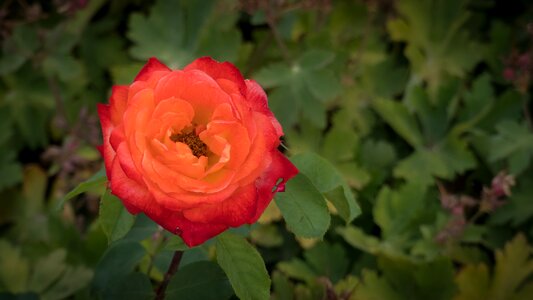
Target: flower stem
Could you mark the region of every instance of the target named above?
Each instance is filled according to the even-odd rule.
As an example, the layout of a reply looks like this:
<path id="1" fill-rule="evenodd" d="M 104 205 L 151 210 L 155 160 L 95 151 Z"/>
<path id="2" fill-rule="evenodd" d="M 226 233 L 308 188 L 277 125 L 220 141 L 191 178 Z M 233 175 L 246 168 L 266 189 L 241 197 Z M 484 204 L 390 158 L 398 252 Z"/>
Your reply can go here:
<path id="1" fill-rule="evenodd" d="M 167 271 L 164 276 L 163 280 L 157 290 L 155 300 L 163 300 L 165 297 L 165 292 L 171 278 L 176 272 L 178 269 L 183 253 L 183 251 L 175 251 L 174 255 Z"/>

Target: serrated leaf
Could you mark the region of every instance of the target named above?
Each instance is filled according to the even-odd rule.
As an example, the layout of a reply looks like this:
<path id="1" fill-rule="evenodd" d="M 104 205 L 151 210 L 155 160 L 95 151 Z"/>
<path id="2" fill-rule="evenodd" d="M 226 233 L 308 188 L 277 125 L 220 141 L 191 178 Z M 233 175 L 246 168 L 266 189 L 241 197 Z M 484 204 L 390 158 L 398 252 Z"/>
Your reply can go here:
<path id="1" fill-rule="evenodd" d="M 414 183 L 409 183 L 396 190 L 392 190 L 386 186 L 381 189 L 378 195 L 373 211 L 375 221 L 380 227 L 382 231 L 382 235 L 385 240 L 390 239 L 409 231 L 412 226 L 416 226 L 421 213 L 424 212 L 426 188 L 422 185 Z"/>
<path id="2" fill-rule="evenodd" d="M 506 120 L 497 124 L 496 129 L 498 134 L 491 139 L 491 145 L 489 159 L 492 162 L 508 158 L 511 168 L 510 172 L 514 174 L 520 173 L 528 167 L 531 157 L 533 154 L 533 135 L 526 126 L 521 125 L 514 121 Z M 512 164 L 512 158 L 522 158 L 521 164 Z"/>
<path id="3" fill-rule="evenodd" d="M 288 227 L 296 236 L 305 237 L 322 237 L 328 229 L 330 222 L 330 217 L 325 200 L 318 190 L 316 189 L 308 178 L 301 174 L 299 174 L 287 182 L 285 192 L 276 194 L 275 199 L 276 203 L 285 219 Z"/>
<path id="4" fill-rule="evenodd" d="M 213 1 L 184 1 L 160 0 L 151 8 L 149 16 L 146 17 L 138 13 L 131 14 L 129 21 L 129 29 L 127 36 L 134 42 L 134 46 L 130 50 L 131 55 L 138 59 L 145 60 L 151 57 L 155 56 L 172 67 L 174 68 L 183 66 L 194 58 L 194 54 L 198 47 L 201 30 L 207 22 L 213 6 Z"/>
<path id="5" fill-rule="evenodd" d="M 461 118 L 466 121 L 474 118 L 475 117 L 480 118 L 488 112 L 491 108 L 492 104 L 494 101 L 494 92 L 493 88 L 491 84 L 491 76 L 485 73 L 475 78 L 477 79 L 473 82 L 471 90 L 464 96 L 465 107 L 462 111 Z"/>
<path id="6" fill-rule="evenodd" d="M 456 277 L 456 279 L 460 293 L 453 299 L 458 300 L 486 300 L 490 299 L 487 294 L 489 291 L 490 286 L 490 282 L 489 271 L 486 265 L 482 264 L 477 265 L 469 265 L 464 268 L 460 271 Z"/>
<path id="7" fill-rule="evenodd" d="M 42 300 L 57 300 L 64 299 L 73 294 L 79 290 L 87 286 L 91 280 L 93 275 L 93 271 L 87 268 L 80 266 L 75 267 L 67 267 L 65 271 L 60 278 L 52 287 L 42 294 Z"/>
<path id="8" fill-rule="evenodd" d="M 408 111 L 405 106 L 398 102 L 382 99 L 375 99 L 372 103 L 374 108 L 385 121 L 401 136 L 412 146 L 415 148 L 422 146 L 423 142 L 422 136 L 418 127 L 412 116 Z"/>
<path id="9" fill-rule="evenodd" d="M 33 272 L 29 280 L 28 289 L 37 293 L 43 293 L 46 288 L 47 288 L 62 275 L 66 267 L 67 267 L 65 263 L 66 253 L 65 249 L 59 249 L 54 251 L 48 255 L 39 259 L 34 267 Z"/>
<path id="10" fill-rule="evenodd" d="M 188 300 L 201 299 L 210 300 L 227 299 L 233 295 L 233 291 L 227 277 L 222 269 L 215 263 L 207 261 L 201 261 L 186 265 L 178 270 L 169 283 L 166 293 L 166 299 L 177 299 Z"/>
<path id="11" fill-rule="evenodd" d="M 395 176 L 425 185 L 431 185 L 434 180 L 433 176 L 446 179 L 451 179 L 456 175 L 464 172 L 476 166 L 476 160 L 474 156 L 467 146 L 466 142 L 454 136 L 449 136 L 437 146 L 432 148 L 421 148 L 403 160 L 399 162 L 393 172 Z"/>
<path id="12" fill-rule="evenodd" d="M 362 273 L 362 277 L 361 284 L 356 287 L 353 293 L 353 298 L 357 299 L 378 300 L 386 299 L 389 300 L 404 300 L 404 298 L 394 290 L 392 286 L 386 281 L 386 279 L 377 275 L 377 272 L 368 270 L 364 270 Z"/>
<path id="13" fill-rule="evenodd" d="M 507 243 L 503 249 L 496 251 L 496 263 L 491 275 L 488 268 L 485 264 L 473 265 L 468 265 L 457 275 L 456 279 L 459 288 L 459 292 L 454 299 L 458 300 L 475 299 L 493 300 L 516 299 L 516 300 L 528 298 L 521 298 L 526 295 L 524 291 L 530 291 L 532 282 L 531 277 L 533 274 L 533 260 L 530 258 L 533 251 L 523 234 L 518 234 L 515 238 Z"/>
<path id="14" fill-rule="evenodd" d="M 400 2 L 396 5 L 400 18 L 390 20 L 387 25 L 388 30 L 393 40 L 408 42 L 404 53 L 409 59 L 416 74 L 429 82 L 430 90 L 435 91 L 440 84 L 445 75 L 463 76 L 480 60 L 479 49 L 479 44 L 469 36 L 468 31 L 463 29 L 470 16 L 466 9 L 466 2 L 459 0 L 448 1 L 438 0 L 427 1 L 423 0 L 409 0 Z"/>
<path id="15" fill-rule="evenodd" d="M 249 244 L 244 238 L 234 234 L 226 232 L 217 237 L 216 248 L 217 261 L 228 277 L 236 295 L 241 299 L 245 300 L 252 299 L 268 299 L 271 282 L 261 256 L 254 247 Z"/>
<path id="16" fill-rule="evenodd" d="M 129 213 L 122 203 L 118 198 L 111 194 L 108 189 L 101 198 L 99 214 L 99 221 L 105 234 L 107 236 L 109 243 L 111 243 L 124 237 L 131 229 L 135 221 L 135 216 Z"/>
<path id="17" fill-rule="evenodd" d="M 320 129 L 326 127 L 326 111 L 324 103 L 337 96 L 341 87 L 339 81 L 334 74 L 329 70 L 324 70 L 319 68 L 331 64 L 329 55 L 319 50 L 310 50 L 301 56 L 301 61 L 297 60 L 293 64 L 279 63 L 270 64 L 257 72 L 253 76 L 263 87 L 270 88 L 275 88 L 269 96 L 269 106 L 285 128 L 289 128 L 293 126 L 301 115 L 308 121 Z M 320 61 L 310 61 L 314 58 Z M 305 66 L 300 63 L 305 63 Z"/>

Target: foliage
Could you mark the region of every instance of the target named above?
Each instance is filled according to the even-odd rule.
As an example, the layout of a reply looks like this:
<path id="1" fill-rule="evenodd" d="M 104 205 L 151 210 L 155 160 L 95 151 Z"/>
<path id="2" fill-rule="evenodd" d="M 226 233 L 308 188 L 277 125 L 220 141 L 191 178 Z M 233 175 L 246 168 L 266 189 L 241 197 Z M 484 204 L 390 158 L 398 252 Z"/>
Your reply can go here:
<path id="1" fill-rule="evenodd" d="M 466 0 L 344 1 L 233 1 L 159 0 L 152 2 L 91 0 L 87 1 L 6 1 L 0 5 L 0 298 L 44 299 L 153 299 L 176 250 L 184 252 L 178 271 L 169 282 L 166 297 L 172 299 L 530 299 L 533 292 L 531 246 L 533 242 L 533 134 L 531 88 L 533 65 L 532 5 L 525 0 L 515 2 Z M 131 216 L 106 187 L 106 177 L 97 148 L 101 139 L 95 104 L 106 101 L 111 85 L 129 83 L 149 56 L 155 56 L 175 69 L 202 55 L 234 62 L 247 78 L 255 79 L 268 91 L 269 106 L 284 127 L 284 152 L 301 171 L 272 202 L 257 224 L 233 229 L 196 248 L 188 249 L 179 238 L 161 229 L 144 215 Z"/>

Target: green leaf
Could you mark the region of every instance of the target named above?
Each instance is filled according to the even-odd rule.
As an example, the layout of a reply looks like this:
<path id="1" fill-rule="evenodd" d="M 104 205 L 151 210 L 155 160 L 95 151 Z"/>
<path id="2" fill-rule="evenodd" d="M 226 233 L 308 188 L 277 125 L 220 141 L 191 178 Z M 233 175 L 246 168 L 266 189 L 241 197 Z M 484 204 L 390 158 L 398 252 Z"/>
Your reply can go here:
<path id="1" fill-rule="evenodd" d="M 422 136 L 418 127 L 412 116 L 410 114 L 405 106 L 398 102 L 382 99 L 375 99 L 372 103 L 374 108 L 385 121 L 401 136 L 412 146 L 415 148 L 422 146 L 423 142 Z"/>
<path id="2" fill-rule="evenodd" d="M 418 228 L 416 225 L 420 225 L 416 221 L 420 219 L 420 215 L 424 212 L 426 188 L 424 186 L 414 183 L 409 183 L 394 191 L 386 186 L 381 189 L 378 195 L 373 209 L 373 213 L 375 221 L 381 228 L 383 238 L 386 240 Z"/>
<path id="3" fill-rule="evenodd" d="M 34 270 L 29 280 L 28 289 L 37 293 L 42 293 L 54 282 L 62 275 L 66 267 L 65 260 L 67 252 L 63 249 L 58 249 L 49 254 L 49 255 L 39 259 L 34 267 Z"/>
<path id="4" fill-rule="evenodd" d="M 253 78 L 260 83 L 262 87 L 266 88 L 270 88 L 275 87 L 281 85 L 287 81 L 290 80 L 293 75 L 291 69 L 284 63 L 275 63 L 267 65 L 254 74 Z"/>
<path id="5" fill-rule="evenodd" d="M 510 166 L 510 172 L 514 174 L 518 174 L 525 170 L 529 165 L 533 151 L 533 135 L 525 125 L 521 125 L 514 121 L 507 120 L 501 122 L 496 125 L 496 129 L 498 134 L 491 139 L 491 145 L 489 159 L 492 163 L 506 158 Z M 513 164 L 513 159 L 518 159 L 519 157 L 520 160 Z"/>
<path id="6" fill-rule="evenodd" d="M 272 275 L 273 294 L 277 300 L 294 300 L 294 294 L 293 290 L 294 288 L 289 279 L 279 271 L 274 271 Z"/>
<path id="7" fill-rule="evenodd" d="M 388 281 L 398 292 L 402 294 L 404 299 L 425 299 L 446 300 L 451 298 L 455 292 L 455 286 L 453 280 L 454 272 L 454 268 L 450 258 L 441 257 L 431 261 L 414 262 L 404 258 L 389 258 L 384 256 L 379 258 L 378 263 Z"/>
<path id="8" fill-rule="evenodd" d="M 20 249 L 14 247 L 8 242 L 4 240 L 0 240 L 0 286 L 4 286 L 10 293 L 20 293 L 26 291 L 30 271 L 29 266 L 29 262 L 21 254 Z"/>
<path id="9" fill-rule="evenodd" d="M 533 217 L 533 179 L 532 175 L 527 177 L 521 177 L 517 187 L 512 189 L 512 194 L 506 202 L 507 202 L 504 206 L 493 212 L 490 218 L 490 223 L 502 225 L 509 222 L 513 227 L 517 227 L 525 223 Z"/>
<path id="10" fill-rule="evenodd" d="M 386 59 L 378 63 L 364 68 L 364 73 L 362 77 L 362 83 L 366 89 L 370 91 L 374 95 L 378 97 L 392 97 L 402 92 L 405 88 L 409 74 L 407 69 L 405 67 L 397 66 L 392 58 L 386 58 Z"/>
<path id="11" fill-rule="evenodd" d="M 322 237 L 328 229 L 330 222 L 330 217 L 326 203 L 323 197 L 306 176 L 299 174 L 287 182 L 285 192 L 276 194 L 275 201 L 285 219 L 288 227 L 296 236 L 303 237 Z"/>
<path id="12" fill-rule="evenodd" d="M 407 45 L 405 52 L 416 75 L 429 82 L 429 89 L 434 92 L 447 75 L 462 76 L 474 66 L 482 56 L 479 53 L 479 44 L 469 36 L 468 32 L 465 28 L 470 15 L 466 8 L 466 2 L 461 0 L 407 0 L 396 4 L 400 17 L 389 21 L 387 27 L 392 39 L 396 41 L 405 41 Z"/>
<path id="13" fill-rule="evenodd" d="M 356 248 L 374 255 L 382 254 L 386 255 L 390 257 L 402 257 L 404 256 L 399 249 L 392 247 L 389 244 L 383 243 L 377 238 L 364 232 L 359 228 L 352 226 L 347 226 L 343 228 L 337 228 L 337 232 L 342 236 L 347 243 Z"/>
<path id="14" fill-rule="evenodd" d="M 341 91 L 342 87 L 339 81 L 331 70 L 321 70 L 313 72 L 306 72 L 304 75 L 304 79 L 309 89 L 314 97 L 322 102 L 326 102 L 338 96 Z"/>
<path id="15" fill-rule="evenodd" d="M 294 258 L 295 259 L 278 263 L 277 268 L 282 272 L 288 276 L 288 277 L 309 282 L 313 282 L 317 275 L 313 269 L 307 264 L 300 259 Z"/>
<path id="16" fill-rule="evenodd" d="M 57 300 L 64 299 L 70 296 L 79 290 L 87 286 L 91 280 L 93 275 L 93 271 L 87 268 L 80 266 L 75 267 L 67 267 L 65 271 L 60 278 L 52 287 L 42 294 L 42 300 Z"/>
<path id="17" fill-rule="evenodd" d="M 275 88 L 269 97 L 269 106 L 285 128 L 292 127 L 301 115 L 314 125 L 319 128 L 324 128 L 326 125 L 326 111 L 324 103 L 334 98 L 340 93 L 341 89 L 340 81 L 336 77 L 332 71 L 323 69 L 325 66 L 330 64 L 333 59 L 327 51 L 313 49 L 302 54 L 301 58 L 292 64 L 280 63 L 276 63 L 268 65 L 257 72 L 253 77 L 265 88 Z"/>
<path id="18" fill-rule="evenodd" d="M 186 265 L 185 267 L 180 268 L 170 281 L 166 293 L 166 299 L 178 299 L 186 300 L 203 299 L 208 300 L 227 299 L 233 295 L 233 291 L 227 277 L 221 268 L 215 263 L 207 261 L 201 261 Z"/>
<path id="19" fill-rule="evenodd" d="M 57 211 L 63 208 L 65 202 L 81 194 L 95 189 L 99 187 L 104 187 L 107 180 L 104 167 L 88 179 L 77 186 L 71 191 L 64 196 L 58 204 Z"/>
<path id="20" fill-rule="evenodd" d="M 324 139 L 321 152 L 325 158 L 331 161 L 343 163 L 349 160 L 353 159 L 354 154 L 355 150 L 359 143 L 359 136 L 353 129 L 349 128 L 345 128 L 342 126 L 335 126 L 325 135 Z"/>
<path id="21" fill-rule="evenodd" d="M 396 161 L 397 157 L 396 150 L 391 144 L 386 141 L 382 140 L 378 140 L 366 139 L 362 145 L 359 156 L 360 156 L 359 161 L 361 161 L 362 166 L 374 173 L 386 173 L 386 169 L 390 168 L 391 165 Z"/>
<path id="22" fill-rule="evenodd" d="M 411 181 L 417 182 L 424 185 L 431 185 L 434 180 L 433 176 L 446 179 L 451 179 L 456 175 L 464 172 L 476 166 L 476 159 L 470 150 L 469 150 L 465 141 L 453 136 L 449 136 L 439 144 L 431 148 L 421 148 L 400 162 L 393 171 L 395 176 Z"/>
<path id="23" fill-rule="evenodd" d="M 121 241 L 111 245 L 102 256 L 95 269 L 94 279 L 92 284 L 96 291 L 103 294 L 107 288 L 113 287 L 117 283 L 121 281 L 132 272 L 146 252 L 146 251 L 139 243 L 130 241 Z"/>
<path id="24" fill-rule="evenodd" d="M 149 277 L 145 274 L 136 272 L 133 272 L 122 278 L 113 289 L 106 294 L 106 299 L 117 299 L 140 300 L 149 300 L 154 299 L 155 295 L 153 287 Z M 167 288 L 166 299 L 174 299 L 169 296 Z"/>
<path id="25" fill-rule="evenodd" d="M 111 194 L 109 190 L 107 190 L 102 197 L 100 204 L 99 219 L 102 228 L 108 239 L 109 243 L 111 243 L 124 237 L 131 229 L 135 221 L 135 217 L 129 213 L 122 203 L 118 198 Z"/>
<path id="26" fill-rule="evenodd" d="M 515 238 L 507 243 L 503 250 L 496 250 L 496 263 L 491 275 L 488 268 L 485 264 L 473 265 L 468 265 L 461 270 L 456 279 L 459 289 L 459 293 L 455 298 L 456 300 L 477 299 L 496 300 L 513 299 L 528 299 L 526 298 L 520 298 L 525 295 L 525 291 L 531 291 L 531 277 L 533 274 L 533 261 L 530 257 L 533 252 L 531 247 L 525 238 L 522 234 L 518 234 Z"/>
<path id="27" fill-rule="evenodd" d="M 491 76 L 485 73 L 476 78 L 476 79 L 473 83 L 471 90 L 464 96 L 465 107 L 462 111 L 461 118 L 466 121 L 475 118 L 478 120 L 490 111 L 491 108 L 494 101 L 494 90 L 491 84 Z"/>
<path id="28" fill-rule="evenodd" d="M 312 183 L 320 192 L 325 193 L 330 201 L 334 204 L 342 218 L 348 223 L 350 222 L 361 213 L 360 209 L 350 188 L 338 170 L 326 160 L 319 156 L 311 152 L 307 152 L 293 156 L 291 159 L 300 171 L 310 179 Z"/>
<path id="29" fill-rule="evenodd" d="M 387 281 L 384 277 L 379 277 L 377 272 L 368 270 L 363 270 L 362 275 L 362 279 L 360 283 L 356 288 L 353 294 L 355 299 L 382 300 L 380 299 L 395 300 L 403 300 L 405 299 L 397 292 L 394 289 Z"/>
<path id="30" fill-rule="evenodd" d="M 216 248 L 217 261 L 228 277 L 238 298 L 245 300 L 252 299 L 269 299 L 270 280 L 262 258 L 255 248 L 248 243 L 244 238 L 234 234 L 226 232 L 217 237 Z"/>
<path id="31" fill-rule="evenodd" d="M 37 29 L 28 25 L 23 24 L 14 27 L 12 34 L 6 41 L 2 43 L 3 53 L 2 57 L 0 57 L 0 75 L 4 75 L 11 72 L 15 71 L 20 67 L 32 56 L 39 46 L 39 39 Z"/>
<path id="32" fill-rule="evenodd" d="M 337 171 L 333 165 L 323 158 L 316 154 L 311 152 L 307 152 L 298 154 L 291 157 L 291 160 L 301 172 L 306 175 L 316 188 L 321 192 L 328 192 L 341 185 L 342 185 L 343 181 L 341 174 Z"/>
<path id="33" fill-rule="evenodd" d="M 477 265 L 469 265 L 465 267 L 460 271 L 456 277 L 456 281 L 460 292 L 453 300 L 486 300 L 490 299 L 488 294 L 490 287 L 490 280 L 489 271 L 486 265 L 482 264 Z"/>
<path id="34" fill-rule="evenodd" d="M 299 112 L 301 109 L 301 104 L 299 101 L 300 99 L 293 96 L 293 89 L 287 86 L 283 86 L 273 90 L 269 95 L 268 99 L 268 103 L 269 107 L 272 111 L 278 120 L 281 124 L 283 128 L 290 128 L 298 121 L 299 117 Z M 283 76 L 281 73 L 279 77 Z"/>
<path id="35" fill-rule="evenodd" d="M 335 53 L 331 51 L 320 49 L 311 49 L 307 51 L 298 59 L 297 64 L 303 68 L 307 70 L 319 70 L 323 68 L 332 63 L 335 58 Z"/>
<path id="36" fill-rule="evenodd" d="M 272 224 L 258 224 L 257 227 L 253 228 L 250 234 L 251 239 L 253 243 L 264 247 L 271 247 L 282 246 L 283 242 L 283 238 L 278 229 L 278 227 Z"/>
<path id="37" fill-rule="evenodd" d="M 186 1 L 158 0 L 150 10 L 150 14 L 146 17 L 139 13 L 134 13 L 130 16 L 129 23 L 129 29 L 127 36 L 134 42 L 134 46 L 130 50 L 131 55 L 137 59 L 144 60 L 154 56 L 173 67 L 181 67 L 185 65 L 193 59 L 198 48 L 201 32 L 207 22 L 213 6 L 213 1 Z"/>
<path id="38" fill-rule="evenodd" d="M 348 268 L 348 262 L 344 248 L 337 244 L 329 244 L 325 242 L 320 242 L 312 248 L 304 252 L 304 256 L 306 260 L 315 271 L 317 275 L 325 276 L 334 283 L 338 282 L 345 274 Z"/>
<path id="39" fill-rule="evenodd" d="M 7 175 L 5 176 L 0 176 L 0 190 L 11 187 L 21 182 L 23 178 L 23 174 L 21 165 L 16 161 L 15 162 L 15 157 L 14 152 L 9 152 L 4 156 L 0 160 L 0 173 Z"/>

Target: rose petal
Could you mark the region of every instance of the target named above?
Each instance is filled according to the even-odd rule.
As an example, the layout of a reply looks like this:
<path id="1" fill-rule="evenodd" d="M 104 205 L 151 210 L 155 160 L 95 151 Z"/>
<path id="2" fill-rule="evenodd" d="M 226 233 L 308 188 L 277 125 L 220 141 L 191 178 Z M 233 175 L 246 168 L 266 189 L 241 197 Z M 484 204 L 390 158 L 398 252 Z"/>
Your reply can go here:
<path id="1" fill-rule="evenodd" d="M 102 131 L 103 139 L 103 143 L 101 149 L 102 155 L 104 159 L 104 163 L 106 171 L 106 175 L 109 180 L 112 175 L 111 171 L 114 158 L 115 158 L 116 154 L 115 150 L 113 149 L 109 140 L 112 132 L 113 128 L 110 118 L 110 110 L 108 105 L 102 104 L 97 104 L 97 110 L 100 120 Z"/>
<path id="2" fill-rule="evenodd" d="M 232 63 L 226 62 L 221 63 L 216 61 L 209 57 L 204 57 L 197 59 L 183 69 L 186 70 L 200 70 L 204 72 L 214 79 L 216 80 L 221 79 L 225 79 L 229 80 L 233 82 L 238 86 L 240 91 L 244 95 L 246 91 L 246 86 L 244 82 L 244 78 L 240 72 Z"/>
<path id="3" fill-rule="evenodd" d="M 149 79 L 152 74 L 153 73 L 157 71 L 171 71 L 168 67 L 163 64 L 157 59 L 153 57 L 148 60 L 147 64 L 143 67 L 135 78 L 134 81 L 145 81 Z"/>
<path id="4" fill-rule="evenodd" d="M 154 199 L 151 193 L 142 186 L 128 178 L 122 170 L 119 164 L 115 163 L 113 167 L 114 178 L 111 184 L 111 192 L 119 198 L 130 213 L 135 214 L 142 212 L 170 232 L 180 235 L 186 244 L 190 247 L 196 246 L 217 235 L 229 227 L 222 224 L 208 223 L 198 223 L 192 222 L 183 217 L 181 213 L 169 209 L 158 204 Z"/>
<path id="5" fill-rule="evenodd" d="M 283 131 L 281 126 L 268 107 L 267 98 L 266 94 L 259 84 L 253 80 L 247 79 L 245 82 L 247 87 L 246 98 L 249 104 L 253 110 L 261 113 L 269 117 L 271 122 L 275 129 L 278 136 L 279 137 L 283 136 Z"/>
<path id="6" fill-rule="evenodd" d="M 282 153 L 275 149 L 271 154 L 271 158 L 272 158 L 270 166 L 266 169 L 264 174 L 256 181 L 256 185 L 259 197 L 258 198 L 257 207 L 255 215 L 251 220 L 252 223 L 257 221 L 268 205 L 273 198 L 276 192 L 282 190 L 288 180 L 298 174 L 298 170 Z M 271 191 L 280 178 L 281 180 L 274 191 Z"/>
<path id="7" fill-rule="evenodd" d="M 246 223 L 250 223 L 251 219 L 255 216 L 258 196 L 257 190 L 254 184 L 250 184 L 235 191 L 229 198 L 222 202 L 211 204 L 213 203 L 208 203 L 194 207 L 194 208 L 185 210 L 183 213 L 184 217 L 193 222 L 208 223 L 221 223 L 232 227 L 236 227 Z"/>

